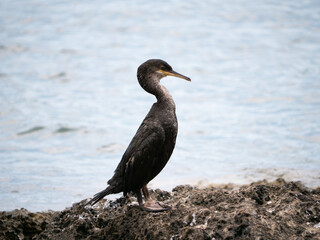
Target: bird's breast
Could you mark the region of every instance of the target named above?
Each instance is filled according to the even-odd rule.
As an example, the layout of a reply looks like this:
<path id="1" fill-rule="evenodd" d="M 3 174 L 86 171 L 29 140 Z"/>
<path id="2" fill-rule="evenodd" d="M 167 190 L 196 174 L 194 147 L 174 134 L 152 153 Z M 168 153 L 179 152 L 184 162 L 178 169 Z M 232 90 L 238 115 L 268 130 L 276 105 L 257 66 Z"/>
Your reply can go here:
<path id="1" fill-rule="evenodd" d="M 170 102 L 160 103 L 159 102 L 154 105 L 152 112 L 155 114 L 155 119 L 160 123 L 165 133 L 165 140 L 166 144 L 175 144 L 175 140 L 177 135 L 178 128 L 178 124 L 176 115 L 175 110 L 175 104 Z"/>

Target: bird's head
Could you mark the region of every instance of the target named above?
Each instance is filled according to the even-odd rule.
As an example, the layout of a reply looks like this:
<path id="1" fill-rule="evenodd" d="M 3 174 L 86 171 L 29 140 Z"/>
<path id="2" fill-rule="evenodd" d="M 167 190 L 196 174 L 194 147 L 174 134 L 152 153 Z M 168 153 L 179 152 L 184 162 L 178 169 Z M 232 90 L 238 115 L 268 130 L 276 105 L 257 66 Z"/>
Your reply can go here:
<path id="1" fill-rule="evenodd" d="M 170 65 L 166 62 L 160 59 L 151 59 L 140 65 L 137 74 L 139 81 L 145 78 L 150 78 L 159 80 L 164 77 L 169 76 L 177 77 L 188 81 L 191 81 L 191 79 L 181 74 L 174 71 Z"/>

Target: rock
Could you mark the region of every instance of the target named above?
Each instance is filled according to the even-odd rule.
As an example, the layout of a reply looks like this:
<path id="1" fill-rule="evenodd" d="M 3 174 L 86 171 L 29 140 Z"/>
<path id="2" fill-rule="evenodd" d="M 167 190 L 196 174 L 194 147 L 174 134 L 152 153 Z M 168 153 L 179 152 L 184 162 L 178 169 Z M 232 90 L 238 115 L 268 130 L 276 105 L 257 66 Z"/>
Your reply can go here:
<path id="1" fill-rule="evenodd" d="M 44 231 L 47 225 L 51 219 L 53 212 L 32 213 L 23 208 L 19 210 L 15 210 L 8 212 L 0 212 L 0 239 L 13 240 L 32 239 L 32 237 L 37 235 Z"/>
<path id="2" fill-rule="evenodd" d="M 84 206 L 86 199 L 62 211 L 37 213 L 31 213 L 24 209 L 0 213 L 0 239 L 130 239 L 264 239 L 320 239 L 320 192 L 319 188 L 311 190 L 303 186 L 298 182 L 287 182 L 279 178 L 276 182 L 269 183 L 262 181 L 238 188 L 233 190 L 230 185 L 214 187 L 213 186 L 202 189 L 185 185 L 176 187 L 170 192 L 158 190 L 152 191 L 152 197 L 174 207 L 169 211 L 158 213 L 151 213 L 143 211 L 137 206 L 135 197 L 130 196 L 113 201 L 102 200 L 93 207 Z"/>

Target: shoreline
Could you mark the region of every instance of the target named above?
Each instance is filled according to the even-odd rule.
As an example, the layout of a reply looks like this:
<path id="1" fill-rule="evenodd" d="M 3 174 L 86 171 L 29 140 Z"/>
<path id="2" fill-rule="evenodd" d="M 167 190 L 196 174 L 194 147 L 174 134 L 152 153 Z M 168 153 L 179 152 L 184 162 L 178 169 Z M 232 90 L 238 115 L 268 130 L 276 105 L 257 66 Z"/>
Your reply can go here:
<path id="1" fill-rule="evenodd" d="M 88 198 L 61 211 L 30 212 L 24 208 L 6 212 L 0 211 L 0 239 L 141 239 L 283 239 L 320 239 L 320 187 L 312 189 L 305 187 L 299 182 L 288 182 L 282 179 L 278 179 L 272 182 L 262 181 L 240 186 L 231 184 L 212 184 L 204 188 L 200 188 L 187 185 L 179 185 L 170 192 L 157 189 L 152 191 L 152 198 L 172 206 L 171 210 L 158 213 L 151 213 L 143 211 L 138 207 L 134 196 L 121 197 L 115 200 L 102 200 L 93 207 L 83 207 Z"/>

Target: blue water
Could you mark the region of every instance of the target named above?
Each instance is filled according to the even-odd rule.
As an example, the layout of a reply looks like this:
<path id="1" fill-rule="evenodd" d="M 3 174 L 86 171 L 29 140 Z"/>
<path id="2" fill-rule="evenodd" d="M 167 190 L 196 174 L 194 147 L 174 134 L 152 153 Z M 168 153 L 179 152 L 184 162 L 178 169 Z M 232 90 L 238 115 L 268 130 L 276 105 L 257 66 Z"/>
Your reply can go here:
<path id="1" fill-rule="evenodd" d="M 23 207 L 33 211 L 50 209 L 60 210 L 74 202 L 90 197 L 105 187 L 127 146 L 155 99 L 140 88 L 136 79 L 136 68 L 148 58 L 160 58 L 166 60 L 177 71 L 192 78 L 192 83 L 171 77 L 161 80 L 176 101 L 179 130 L 175 151 L 165 169 L 150 183 L 150 187 L 168 190 L 178 184 L 232 183 L 241 184 L 263 179 L 272 180 L 279 177 L 295 181 L 299 180 L 311 187 L 320 185 L 320 6 L 319 0 L 292 1 L 161 1 L 58 1 L 17 1 L 2 0 L 0 7 L 0 210 L 10 210 Z"/>

